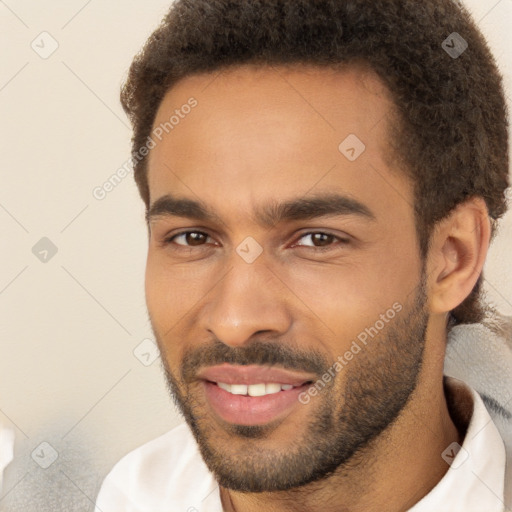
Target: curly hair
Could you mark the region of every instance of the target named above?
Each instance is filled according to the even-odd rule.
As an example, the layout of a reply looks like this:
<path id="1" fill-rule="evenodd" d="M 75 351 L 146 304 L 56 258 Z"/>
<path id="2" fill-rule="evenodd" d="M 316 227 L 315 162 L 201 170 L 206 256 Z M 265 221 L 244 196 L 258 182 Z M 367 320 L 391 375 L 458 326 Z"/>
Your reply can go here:
<path id="1" fill-rule="evenodd" d="M 485 199 L 491 223 L 491 241 L 496 234 L 497 220 L 507 211 L 506 190 L 508 186 L 508 118 L 501 74 L 483 36 L 465 8 L 453 0 L 222 0 L 177 0 L 132 62 L 127 79 L 121 90 L 121 102 L 133 125 L 132 154 L 135 179 L 142 198 L 149 207 L 147 159 L 138 152 L 151 134 L 157 111 L 166 93 L 180 80 L 193 74 L 214 72 L 233 66 L 251 64 L 266 66 L 304 64 L 329 67 L 361 62 L 378 75 L 389 90 L 397 111 L 397 119 L 392 128 L 392 152 L 401 169 L 414 183 L 414 213 L 416 230 L 423 262 L 427 256 L 433 228 L 459 204 L 476 195 Z M 492 308 L 482 300 L 482 273 L 473 290 L 459 306 L 451 311 L 448 326 L 482 321 Z M 454 31 L 459 42 L 464 39 L 469 47 L 459 55 L 450 54 L 444 43 L 454 48 Z"/>

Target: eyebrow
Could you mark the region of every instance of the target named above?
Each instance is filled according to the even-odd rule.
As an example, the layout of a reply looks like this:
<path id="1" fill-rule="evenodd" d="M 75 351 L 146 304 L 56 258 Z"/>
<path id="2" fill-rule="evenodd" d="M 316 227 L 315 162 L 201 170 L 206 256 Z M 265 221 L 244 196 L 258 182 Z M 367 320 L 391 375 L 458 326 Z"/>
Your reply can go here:
<path id="1" fill-rule="evenodd" d="M 355 199 L 344 195 L 334 194 L 323 195 L 299 198 L 280 203 L 271 201 L 258 210 L 253 218 L 255 222 L 264 227 L 271 227 L 281 222 L 292 221 L 309 220 L 326 216 L 357 216 L 367 220 L 376 221 L 376 216 L 367 206 Z M 146 220 L 148 224 L 158 217 L 173 216 L 189 218 L 194 220 L 224 222 L 217 214 L 201 202 L 184 198 L 177 198 L 168 194 L 156 200 L 150 207 L 146 214 Z"/>

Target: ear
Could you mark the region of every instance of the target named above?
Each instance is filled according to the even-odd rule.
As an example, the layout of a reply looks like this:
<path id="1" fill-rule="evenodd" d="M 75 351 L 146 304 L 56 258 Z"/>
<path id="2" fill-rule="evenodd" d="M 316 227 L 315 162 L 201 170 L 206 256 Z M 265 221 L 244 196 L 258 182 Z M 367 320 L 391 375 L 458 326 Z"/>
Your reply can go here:
<path id="1" fill-rule="evenodd" d="M 487 208 L 483 198 L 474 197 L 458 205 L 450 215 L 438 224 L 432 234 L 428 259 L 429 263 L 430 299 L 429 303 L 431 313 L 446 314 L 460 304 L 470 294 L 482 271 L 485 261 L 490 241 L 491 226 Z"/>

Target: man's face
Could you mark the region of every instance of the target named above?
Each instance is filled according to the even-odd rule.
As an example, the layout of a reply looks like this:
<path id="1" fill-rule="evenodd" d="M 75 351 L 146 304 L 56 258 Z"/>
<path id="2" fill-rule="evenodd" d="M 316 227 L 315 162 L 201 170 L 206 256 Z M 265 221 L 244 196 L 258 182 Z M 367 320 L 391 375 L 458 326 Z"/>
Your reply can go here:
<path id="1" fill-rule="evenodd" d="M 391 171 L 385 162 L 390 152 L 387 134 L 391 103 L 377 78 L 354 69 L 336 72 L 315 68 L 267 68 L 258 70 L 247 67 L 222 73 L 197 75 L 181 81 L 164 97 L 153 128 L 177 115 L 151 151 L 148 175 L 151 199 L 150 236 L 146 278 L 146 294 L 149 313 L 172 394 L 198 441 L 204 459 L 223 487 L 254 492 L 287 489 L 320 479 L 350 459 L 379 435 L 400 413 L 417 384 L 427 326 L 426 293 L 414 226 L 412 185 L 396 170 Z M 193 96 L 195 107 L 183 108 Z"/>

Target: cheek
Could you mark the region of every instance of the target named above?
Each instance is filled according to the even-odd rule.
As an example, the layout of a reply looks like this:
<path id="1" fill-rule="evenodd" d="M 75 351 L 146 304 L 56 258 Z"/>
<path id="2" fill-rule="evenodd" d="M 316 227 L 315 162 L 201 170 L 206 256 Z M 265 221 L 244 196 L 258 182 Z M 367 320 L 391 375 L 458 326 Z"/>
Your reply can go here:
<path id="1" fill-rule="evenodd" d="M 171 264 L 164 252 L 150 249 L 147 258 L 145 280 L 145 291 L 147 307 L 154 327 L 160 336 L 172 329 L 171 336 L 173 331 L 180 329 L 180 321 L 185 320 L 188 314 L 193 312 L 195 306 L 201 302 L 201 298 L 205 297 L 211 287 L 206 277 L 207 269 L 195 264 Z"/>
<path id="2" fill-rule="evenodd" d="M 185 338 L 179 334 L 181 325 L 180 321 L 185 315 L 186 301 L 184 297 L 186 292 L 185 281 L 177 276 L 172 267 L 166 259 L 154 253 L 150 248 L 146 264 L 145 287 L 146 303 L 154 333 L 166 364 L 174 375 L 178 374 L 180 360 L 183 349 L 179 341 Z"/>
<path id="3" fill-rule="evenodd" d="M 366 322 L 368 318 L 372 316 L 373 304 L 375 297 L 375 290 L 371 293 L 365 280 L 367 275 L 351 265 L 350 267 L 338 266 L 334 268 L 324 267 L 302 269 L 301 274 L 295 274 L 290 287 L 307 308 L 311 310 L 315 315 L 317 327 L 326 332 L 324 340 L 333 346 L 327 347 L 334 355 L 344 350 L 344 345 L 349 343 L 352 334 L 360 330 L 360 326 Z"/>
<path id="4" fill-rule="evenodd" d="M 357 259 L 334 265 L 302 265 L 301 268 L 287 273 L 286 282 L 290 288 L 307 309 L 314 314 L 314 321 L 319 329 L 326 334 L 325 340 L 330 340 L 328 350 L 336 355 L 343 352 L 357 336 L 367 328 L 374 325 L 389 310 L 399 308 L 416 284 L 419 270 L 414 263 L 404 260 L 397 263 L 394 258 L 368 254 Z"/>
<path id="5" fill-rule="evenodd" d="M 162 277 L 165 272 L 165 267 L 154 254 L 150 248 L 149 250 L 146 263 L 145 280 L 145 294 L 147 307 L 154 327 L 158 325 L 162 317 L 162 313 L 168 306 L 166 303 L 166 295 L 167 285 L 166 280 Z"/>

